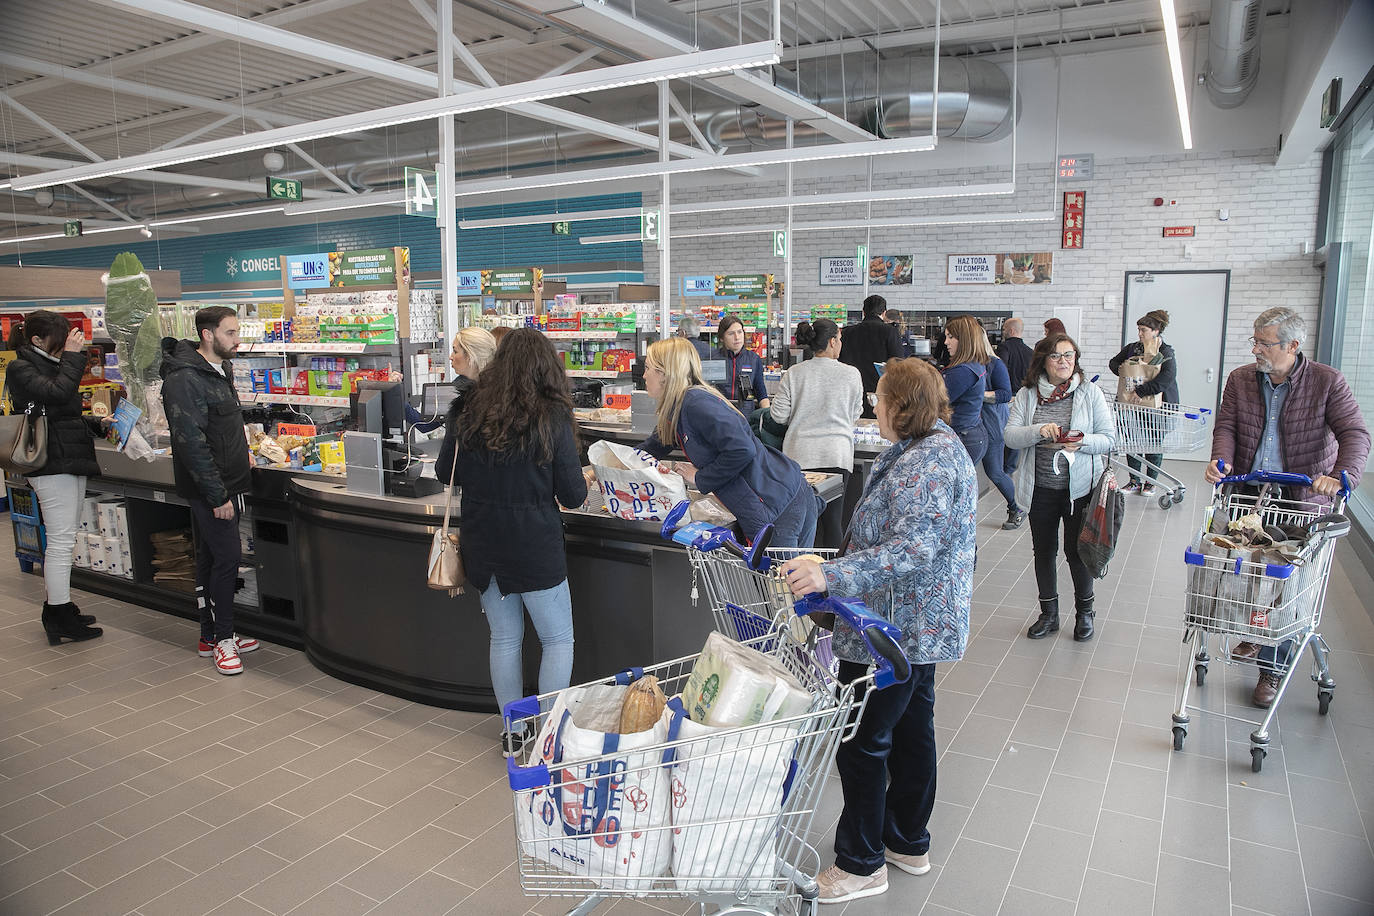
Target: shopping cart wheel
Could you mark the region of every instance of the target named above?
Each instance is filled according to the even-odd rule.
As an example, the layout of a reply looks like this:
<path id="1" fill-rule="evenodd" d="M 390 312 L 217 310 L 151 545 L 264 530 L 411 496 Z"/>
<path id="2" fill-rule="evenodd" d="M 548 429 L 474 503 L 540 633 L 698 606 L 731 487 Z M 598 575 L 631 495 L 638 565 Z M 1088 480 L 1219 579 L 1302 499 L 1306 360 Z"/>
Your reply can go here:
<path id="1" fill-rule="evenodd" d="M 1195 665 L 1196 679 L 1196 683 L 1198 687 L 1202 687 L 1204 683 L 1207 674 L 1208 668 L 1207 664 L 1200 663 Z"/>
<path id="2" fill-rule="evenodd" d="M 1175 725 L 1172 730 L 1173 736 L 1173 750 L 1178 751 L 1183 750 L 1187 731 L 1186 727 Z"/>
<path id="3" fill-rule="evenodd" d="M 1330 703 L 1333 697 L 1333 692 L 1329 690 L 1319 690 L 1318 695 L 1318 710 L 1320 715 L 1327 715 L 1329 710 Z"/>
<path id="4" fill-rule="evenodd" d="M 1265 749 L 1261 747 L 1251 747 L 1252 765 L 1252 772 L 1257 773 L 1261 772 L 1263 763 L 1267 753 Z"/>
<path id="5" fill-rule="evenodd" d="M 1168 491 L 1159 496 L 1158 501 L 1160 508 L 1166 511 L 1171 508 L 1175 501 L 1173 497 Z"/>
<path id="6" fill-rule="evenodd" d="M 1186 488 L 1181 486 L 1173 492 L 1172 500 L 1174 504 L 1181 504 L 1185 498 Z"/>

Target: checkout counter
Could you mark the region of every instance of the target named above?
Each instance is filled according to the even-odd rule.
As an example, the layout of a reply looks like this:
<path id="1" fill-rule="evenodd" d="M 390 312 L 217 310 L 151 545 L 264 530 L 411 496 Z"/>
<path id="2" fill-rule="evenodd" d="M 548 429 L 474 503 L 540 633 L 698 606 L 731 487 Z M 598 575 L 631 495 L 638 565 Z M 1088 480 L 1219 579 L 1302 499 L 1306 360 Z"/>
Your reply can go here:
<path id="1" fill-rule="evenodd" d="M 477 595 L 471 587 L 454 599 L 425 585 L 425 562 L 433 533 L 442 524 L 443 494 L 411 499 L 350 493 L 342 480 L 317 474 L 260 468 L 254 470 L 254 491 L 246 497 L 245 528 L 255 547 L 257 594 L 235 605 L 239 631 L 303 649 L 316 667 L 341 679 L 434 706 L 495 712 L 488 667 L 488 634 Z M 630 521 L 577 508 L 563 512 L 576 641 L 573 683 L 595 679 L 634 665 L 644 666 L 698 652 L 713 624 L 709 606 L 692 603 L 693 573 L 684 547 L 660 538 L 660 523 Z M 129 580 L 77 568 L 72 583 L 80 588 L 195 620 L 194 595 L 155 586 L 148 536 L 151 532 L 190 526 L 189 507 L 174 491 L 170 456 L 143 463 L 99 445 L 102 476 L 90 480 L 90 493 L 123 497 L 128 509 L 134 576 Z M 538 637 L 530 628 L 526 640 L 526 684 L 537 683 Z M 841 498 L 839 477 L 827 475 L 816 487 L 826 502 Z"/>

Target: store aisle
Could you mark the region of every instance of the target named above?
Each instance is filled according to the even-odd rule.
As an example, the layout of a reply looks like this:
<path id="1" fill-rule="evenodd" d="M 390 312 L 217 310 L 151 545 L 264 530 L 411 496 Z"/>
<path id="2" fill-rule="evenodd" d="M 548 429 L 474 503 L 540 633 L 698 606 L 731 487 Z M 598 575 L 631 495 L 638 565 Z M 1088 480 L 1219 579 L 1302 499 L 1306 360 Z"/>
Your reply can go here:
<path id="1" fill-rule="evenodd" d="M 49 648 L 36 619 L 42 579 L 16 574 L 8 523 L 0 527 L 0 910 L 8 914 L 291 914 L 562 913 L 571 901 L 524 899 L 514 870 L 509 798 L 494 717 L 434 709 L 355 687 L 318 673 L 298 652 L 269 646 L 245 658 L 246 674 L 225 679 L 194 653 L 194 624 L 116 602 L 77 596 L 106 629 L 99 641 Z M 1035 643 L 1022 637 L 1036 604 L 1028 533 L 998 530 L 1004 510 L 996 496 L 983 501 L 973 637 L 965 660 L 940 672 L 936 722 L 943 755 L 929 876 L 893 874 L 888 895 L 825 910 L 838 914 L 1255 914 L 1369 914 L 1374 906 L 1374 655 L 1373 582 L 1340 551 L 1324 623 L 1338 687 L 1329 717 L 1317 716 L 1312 685 L 1296 683 L 1262 774 L 1250 773 L 1247 726 L 1196 718 L 1184 753 L 1170 752 L 1169 727 L 1181 650 L 1182 547 L 1201 513 L 1201 465 L 1194 465 L 1187 502 L 1167 513 L 1135 497 L 1113 573 L 1099 585 L 1097 639 L 1076 645 L 1068 631 Z M 1254 670 L 1213 665 L 1204 693 L 1219 708 L 1248 717 Z M 685 913 L 686 906 L 622 901 L 598 913 Z M 833 782 L 820 820 L 825 860 L 839 793 Z"/>

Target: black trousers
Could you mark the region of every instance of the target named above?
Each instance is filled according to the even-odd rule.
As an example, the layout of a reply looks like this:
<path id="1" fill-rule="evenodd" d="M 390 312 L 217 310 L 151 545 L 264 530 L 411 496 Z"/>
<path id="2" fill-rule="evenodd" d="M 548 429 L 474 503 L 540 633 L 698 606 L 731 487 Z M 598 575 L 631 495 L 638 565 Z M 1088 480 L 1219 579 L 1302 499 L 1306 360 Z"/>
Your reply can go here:
<path id="1" fill-rule="evenodd" d="M 217 519 L 212 508 L 200 499 L 191 499 L 195 554 L 196 597 L 200 620 L 201 638 L 210 644 L 234 636 L 234 598 L 241 555 L 241 544 L 239 534 L 239 497 L 235 497 L 233 519 Z"/>
<path id="2" fill-rule="evenodd" d="M 905 855 L 925 855 L 931 846 L 928 825 L 935 801 L 937 757 L 934 726 L 934 664 L 913 665 L 909 681 L 871 693 L 855 736 L 837 749 L 836 762 L 842 784 L 843 808 L 837 826 L 835 842 L 836 864 L 849 874 L 870 875 L 885 863 L 884 847 Z M 866 665 L 840 660 L 838 678 L 847 684 L 866 673 Z"/>
<path id="3" fill-rule="evenodd" d="M 844 532 L 843 516 L 844 506 L 844 494 L 852 474 L 851 470 L 833 467 L 813 469 L 820 472 L 840 475 L 842 479 L 841 496 L 830 502 L 819 516 L 814 543 L 814 547 L 839 549 Z"/>
<path id="4" fill-rule="evenodd" d="M 1046 600 L 1058 597 L 1057 570 L 1061 525 L 1063 530 L 1063 550 L 1073 583 L 1075 598 L 1080 601 L 1093 598 L 1093 578 L 1079 555 L 1077 546 L 1090 493 L 1072 501 L 1067 490 L 1056 490 L 1037 486 L 1034 491 L 1028 515 L 1032 539 L 1034 566 L 1040 600 Z"/>

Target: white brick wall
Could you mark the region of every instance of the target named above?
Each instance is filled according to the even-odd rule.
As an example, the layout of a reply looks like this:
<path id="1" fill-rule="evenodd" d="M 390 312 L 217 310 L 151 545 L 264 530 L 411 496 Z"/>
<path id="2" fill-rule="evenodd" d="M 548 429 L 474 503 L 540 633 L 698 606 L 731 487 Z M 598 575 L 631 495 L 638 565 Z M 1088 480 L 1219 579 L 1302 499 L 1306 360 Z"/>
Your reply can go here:
<path id="1" fill-rule="evenodd" d="M 1314 240 L 1320 173 L 1319 160 L 1299 168 L 1276 169 L 1272 149 L 1096 161 L 1095 180 L 1059 186 L 1059 191 L 1082 189 L 1088 193 L 1085 250 L 1061 252 L 1059 222 L 873 230 L 871 254 L 915 252 L 914 286 L 878 288 L 892 307 L 903 309 L 1013 310 L 1034 330 L 1060 306 L 1081 306 L 1084 323 L 1079 344 L 1087 354 L 1114 354 L 1119 347 L 1122 318 L 1120 304 L 1126 270 L 1228 269 L 1232 270 L 1225 372 L 1252 359 L 1244 343 L 1256 314 L 1280 304 L 1297 309 L 1315 325 L 1321 278 L 1300 246 Z M 771 239 L 765 234 L 672 239 L 672 275 L 772 271 L 782 278 L 783 260 L 771 257 Z M 1054 251 L 1054 283 L 1044 286 L 952 287 L 944 284 L 947 254 L 998 252 Z M 794 312 L 822 302 L 859 303 L 862 287 L 820 287 L 817 281 L 819 257 L 850 254 L 865 238 L 862 230 L 798 233 L 794 239 Z M 1015 196 L 917 201 L 873 206 L 874 217 L 1060 209 L 1047 169 L 1028 175 L 1023 168 Z M 782 219 L 781 211 L 742 211 L 675 218 L 675 229 L 765 223 Z M 783 185 L 775 183 L 692 189 L 691 200 L 723 200 L 782 195 Z M 921 186 L 1005 180 L 1004 174 L 924 173 L 910 180 Z M 865 204 L 838 208 L 799 208 L 795 220 L 862 218 Z M 1161 238 L 1163 225 L 1197 225 L 1194 259 L 1183 258 L 1184 241 Z M 856 178 L 797 182 L 797 193 L 860 189 Z M 646 282 L 658 282 L 656 250 L 645 248 Z M 1151 204 L 1156 195 L 1178 199 L 1178 206 L 1157 208 Z M 1117 307 L 1103 309 L 1103 294 L 1116 296 Z M 1216 219 L 1219 207 L 1231 211 L 1227 223 Z"/>

